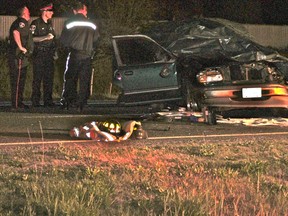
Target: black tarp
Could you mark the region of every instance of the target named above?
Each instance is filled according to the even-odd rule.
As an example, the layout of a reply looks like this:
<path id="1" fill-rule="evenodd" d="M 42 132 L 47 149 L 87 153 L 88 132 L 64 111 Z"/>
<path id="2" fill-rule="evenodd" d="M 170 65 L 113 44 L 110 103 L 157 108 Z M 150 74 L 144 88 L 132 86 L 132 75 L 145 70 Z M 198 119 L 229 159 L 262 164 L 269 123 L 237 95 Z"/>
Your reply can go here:
<path id="1" fill-rule="evenodd" d="M 141 32 L 141 33 L 150 37 L 175 55 L 182 59 L 193 60 L 194 64 L 198 62 L 202 67 L 217 66 L 232 62 L 240 64 L 258 61 L 271 62 L 276 66 L 282 75 L 288 80 L 288 58 L 281 55 L 276 51 L 271 48 L 266 47 L 259 44 L 250 36 L 245 28 L 241 24 L 222 19 L 215 18 L 211 19 L 205 18 L 197 18 L 189 20 L 181 21 L 171 21 L 154 23 Z"/>
<path id="2" fill-rule="evenodd" d="M 173 53 L 179 56 L 180 55 L 190 56 L 195 59 L 204 60 L 204 61 L 209 60 L 212 62 L 222 62 L 223 60 L 227 60 L 240 62 L 265 61 L 288 61 L 287 59 L 274 50 L 260 45 L 253 41 L 252 37 L 248 35 L 247 31 L 239 23 L 235 23 L 227 20 L 219 19 L 207 19 L 203 18 L 201 19 L 194 19 L 183 21 L 171 21 L 155 23 L 142 32 L 152 38 L 164 47 Z"/>

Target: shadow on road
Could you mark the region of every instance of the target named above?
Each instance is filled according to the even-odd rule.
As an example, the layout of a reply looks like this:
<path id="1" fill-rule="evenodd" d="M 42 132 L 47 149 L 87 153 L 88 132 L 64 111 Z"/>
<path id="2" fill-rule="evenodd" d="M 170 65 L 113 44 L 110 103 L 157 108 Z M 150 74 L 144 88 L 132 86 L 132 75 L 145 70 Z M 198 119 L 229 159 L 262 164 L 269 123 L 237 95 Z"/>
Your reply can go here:
<path id="1" fill-rule="evenodd" d="M 34 108 L 31 105 L 29 109 L 11 109 L 10 103 L 4 103 L 0 105 L 0 112 L 30 113 L 49 114 L 67 114 L 100 115 L 132 115 L 141 117 L 147 115 L 162 111 L 163 106 L 152 105 L 142 105 L 132 106 L 118 105 L 112 101 L 105 102 L 93 103 L 89 104 L 81 111 L 75 108 L 64 109 L 58 104 L 54 107 L 50 108 L 46 107 L 40 107 Z M 225 118 L 243 118 L 274 117 L 288 117 L 288 109 L 269 109 L 267 108 L 257 109 L 248 108 L 244 110 L 238 110 L 222 111 L 217 114 L 221 115 Z M 173 110 L 177 111 L 177 106 Z"/>
<path id="2" fill-rule="evenodd" d="M 255 118 L 272 117 L 280 117 L 287 118 L 288 116 L 288 110 L 286 109 L 247 109 L 243 110 L 232 110 L 220 113 L 225 118 Z"/>

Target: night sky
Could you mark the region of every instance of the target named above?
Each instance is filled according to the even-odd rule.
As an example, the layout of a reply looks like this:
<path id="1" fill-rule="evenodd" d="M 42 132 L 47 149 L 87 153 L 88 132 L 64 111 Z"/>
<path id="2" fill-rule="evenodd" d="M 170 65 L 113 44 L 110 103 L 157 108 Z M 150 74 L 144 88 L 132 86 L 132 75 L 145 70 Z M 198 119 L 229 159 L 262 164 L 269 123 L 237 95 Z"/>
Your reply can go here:
<path id="1" fill-rule="evenodd" d="M 17 15 L 17 9 L 22 6 L 25 5 L 29 8 L 31 15 L 32 16 L 38 16 L 39 14 L 39 9 L 41 5 L 43 2 L 47 2 L 47 0 L 0 0 L 0 13 L 3 15 Z M 61 0 L 56 1 L 59 2 L 61 2 Z M 68 2 L 70 1 L 68 0 L 67 0 Z"/>
<path id="2" fill-rule="evenodd" d="M 38 16 L 39 14 L 39 9 L 43 3 L 44 2 L 57 2 L 58 5 L 62 4 L 60 3 L 62 2 L 67 4 L 67 1 L 69 4 L 69 0 L 51 0 L 53 1 L 45 0 L 0 0 L 0 14 L 3 15 L 17 15 L 17 9 L 22 6 L 25 5 L 29 8 L 31 16 Z M 68 14 L 66 13 L 62 13 L 64 12 L 56 9 L 54 12 L 54 16 L 64 16 Z"/>
<path id="3" fill-rule="evenodd" d="M 17 9 L 23 5 L 27 5 L 29 8 L 32 16 L 36 14 L 32 14 L 36 12 L 33 11 L 37 11 L 37 9 L 43 1 L 41 0 L 0 0 L 1 10 L 0 8 L 0 13 L 6 15 L 16 15 L 17 13 Z"/>

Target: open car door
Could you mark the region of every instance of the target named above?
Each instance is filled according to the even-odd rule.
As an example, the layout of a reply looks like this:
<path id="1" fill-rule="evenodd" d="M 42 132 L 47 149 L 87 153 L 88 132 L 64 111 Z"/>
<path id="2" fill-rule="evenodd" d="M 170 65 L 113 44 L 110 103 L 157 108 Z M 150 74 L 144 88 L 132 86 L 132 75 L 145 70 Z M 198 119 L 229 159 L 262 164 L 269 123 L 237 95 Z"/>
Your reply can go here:
<path id="1" fill-rule="evenodd" d="M 181 94 L 176 67 L 176 57 L 150 38 L 144 35 L 126 35 L 124 36 L 116 36 L 112 37 L 112 42 L 114 50 L 116 67 L 113 74 L 113 83 L 122 89 L 122 93 L 118 99 L 118 103 L 131 104 L 145 104 L 169 101 L 174 101 L 181 100 Z"/>

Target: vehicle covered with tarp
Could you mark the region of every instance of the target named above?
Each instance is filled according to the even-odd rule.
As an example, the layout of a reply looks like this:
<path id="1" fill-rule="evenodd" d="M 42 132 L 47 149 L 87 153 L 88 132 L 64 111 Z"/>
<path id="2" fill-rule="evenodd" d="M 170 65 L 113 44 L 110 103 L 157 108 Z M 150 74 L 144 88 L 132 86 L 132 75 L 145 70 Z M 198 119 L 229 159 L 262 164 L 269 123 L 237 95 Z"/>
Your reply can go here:
<path id="1" fill-rule="evenodd" d="M 288 109 L 288 59 L 273 49 L 259 45 L 248 34 L 244 27 L 240 24 L 221 19 L 208 19 L 203 18 L 190 20 L 153 23 L 138 34 L 113 36 L 112 41 L 115 54 L 116 66 L 113 76 L 113 81 L 122 89 L 122 93 L 119 97 L 119 103 L 135 104 L 140 103 L 170 102 L 174 101 L 185 102 L 186 108 L 212 115 L 211 122 L 215 121 L 215 112 L 225 110 L 255 108 L 273 108 Z"/>

